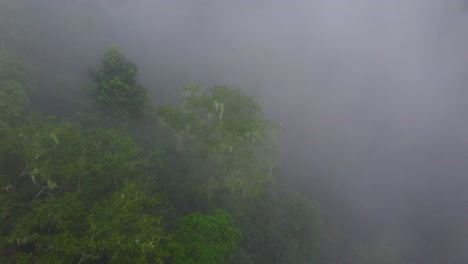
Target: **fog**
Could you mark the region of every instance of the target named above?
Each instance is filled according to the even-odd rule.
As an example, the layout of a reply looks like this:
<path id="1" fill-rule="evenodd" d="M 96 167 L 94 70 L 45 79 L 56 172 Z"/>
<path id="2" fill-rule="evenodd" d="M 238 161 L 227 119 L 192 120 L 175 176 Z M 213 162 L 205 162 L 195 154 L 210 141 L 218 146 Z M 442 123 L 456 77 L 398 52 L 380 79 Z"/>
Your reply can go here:
<path id="1" fill-rule="evenodd" d="M 16 12 L 35 25 L 34 33 L 44 39 L 31 54 L 41 58 L 47 66 L 35 74 L 45 76 L 42 86 L 48 88 L 36 92 L 34 99 L 46 105 L 74 88 L 48 80 L 53 71 L 78 79 L 92 66 L 96 64 L 104 48 L 110 45 L 119 46 L 139 67 L 142 82 L 158 103 L 178 101 L 182 87 L 191 82 L 200 82 L 206 85 L 228 84 L 255 95 L 265 108 L 267 115 L 283 125 L 279 150 L 277 174 L 283 180 L 292 184 L 311 197 L 320 201 L 327 216 L 342 227 L 343 238 L 376 239 L 388 240 L 398 245 L 408 263 L 468 263 L 468 74 L 468 4 L 461 0 L 378 0 L 206 1 L 173 0 L 27 1 L 16 2 Z"/>

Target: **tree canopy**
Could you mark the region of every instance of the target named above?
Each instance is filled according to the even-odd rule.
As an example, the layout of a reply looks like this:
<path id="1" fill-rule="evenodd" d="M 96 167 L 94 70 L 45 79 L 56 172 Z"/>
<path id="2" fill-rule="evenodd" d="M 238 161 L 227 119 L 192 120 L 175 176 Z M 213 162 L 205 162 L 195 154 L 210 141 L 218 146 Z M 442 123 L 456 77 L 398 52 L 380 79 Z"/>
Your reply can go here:
<path id="1" fill-rule="evenodd" d="M 140 116 L 144 113 L 145 105 L 148 99 L 146 89 L 141 86 L 137 81 L 137 74 L 138 70 L 136 64 L 128 60 L 124 54 L 117 47 L 112 47 L 106 51 L 102 59 L 101 64 L 95 71 L 91 72 L 90 76 L 94 86 L 93 98 L 97 106 L 108 115 L 113 116 L 127 116 L 136 117 Z"/>
<path id="2" fill-rule="evenodd" d="M 180 106 L 161 106 L 156 115 L 169 130 L 170 134 L 152 118 L 140 118 L 149 102 L 145 89 L 137 84 L 135 64 L 127 60 L 120 50 L 112 48 L 105 52 L 100 66 L 92 74 L 94 93 L 91 97 L 98 111 L 89 111 L 86 105 L 73 116 L 46 116 L 29 107 L 27 70 L 16 56 L 0 54 L 0 193 L 0 261 L 8 263 L 266 263 L 316 263 L 317 250 L 321 235 L 321 217 L 319 207 L 305 199 L 296 199 L 290 194 L 280 198 L 272 171 L 274 164 L 273 154 L 279 125 L 265 117 L 262 108 L 254 98 L 237 89 L 222 85 L 204 89 L 197 85 L 190 85 L 185 88 Z M 146 126 L 145 134 L 153 135 L 143 141 L 140 133 L 133 133 L 124 127 L 102 122 L 103 118 L 112 118 L 116 123 L 137 120 Z M 87 122 L 94 117 L 98 122 Z"/>
<path id="3" fill-rule="evenodd" d="M 190 153 L 190 158 L 192 162 L 192 173 L 197 191 L 211 197 L 225 191 L 241 194 L 245 197 L 253 197 L 259 194 L 268 183 L 272 182 L 273 154 L 275 143 L 275 133 L 280 126 L 264 116 L 261 106 L 251 97 L 236 89 L 225 86 L 217 86 L 207 89 L 203 89 L 198 85 L 188 85 L 184 91 L 184 98 L 179 107 L 162 107 L 159 111 L 159 115 L 165 125 L 170 127 L 176 137 L 179 151 Z"/>
<path id="4" fill-rule="evenodd" d="M 187 264 L 204 263 L 208 264 L 227 263 L 235 252 L 237 248 L 237 243 L 242 239 L 242 232 L 234 226 L 232 218 L 227 212 L 220 210 L 215 210 L 213 214 L 205 216 L 198 212 L 193 213 L 180 219 L 178 228 L 175 234 L 174 241 L 169 245 L 172 251 L 174 264 Z"/>

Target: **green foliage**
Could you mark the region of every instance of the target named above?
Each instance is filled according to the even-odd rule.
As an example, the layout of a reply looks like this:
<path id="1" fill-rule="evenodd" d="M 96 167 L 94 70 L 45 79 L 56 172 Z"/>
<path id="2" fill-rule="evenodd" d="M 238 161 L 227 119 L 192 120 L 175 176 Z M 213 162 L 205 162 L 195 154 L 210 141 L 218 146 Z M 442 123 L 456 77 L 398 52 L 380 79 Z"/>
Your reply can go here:
<path id="1" fill-rule="evenodd" d="M 93 129 L 83 132 L 77 126 L 67 122 L 55 122 L 40 118 L 16 129 L 11 129 L 5 138 L 4 151 L 9 154 L 4 158 L 17 161 L 7 168 L 7 180 L 4 184 L 12 186 L 11 192 L 16 192 L 25 182 L 20 178 L 27 177 L 39 188 L 47 187 L 51 191 L 64 191 L 79 190 L 90 193 L 97 192 L 103 194 L 112 191 L 128 179 L 136 178 L 142 175 L 142 171 L 147 162 L 140 156 L 140 149 L 130 138 L 115 130 L 103 129 Z"/>
<path id="2" fill-rule="evenodd" d="M 19 58 L 7 52 L 0 53 L 0 262 L 13 263 L 162 263 L 167 261 L 176 263 L 315 263 L 321 237 L 322 222 L 319 206 L 299 196 L 284 195 L 276 190 L 272 177 L 273 159 L 278 124 L 266 118 L 261 107 L 253 98 L 237 89 L 221 86 L 204 89 L 196 85 L 185 87 L 183 102 L 177 107 L 161 107 L 156 115 L 172 130 L 176 144 L 163 135 L 168 132 L 154 123 L 148 124 L 145 119 L 131 120 L 142 116 L 147 106 L 147 92 L 137 81 L 137 67 L 116 48 L 111 48 L 104 55 L 100 66 L 91 75 L 94 105 L 100 110 L 81 113 L 66 121 L 53 117 L 43 117 L 36 113 L 27 111 L 29 104 L 27 91 L 29 80 L 28 69 Z M 119 127 L 130 122 L 138 125 L 132 139 L 120 129 L 107 129 L 102 127 Z M 171 206 L 159 192 L 163 191 L 172 200 L 178 211 L 168 211 Z M 213 208 L 223 208 L 205 216 L 197 211 L 206 212 Z M 202 194 L 210 199 L 193 199 L 195 194 Z M 167 146 L 164 151 L 150 148 L 155 146 Z M 84 82 L 72 82 L 80 87 Z M 174 230 L 172 235 L 164 230 Z M 189 212 L 197 212 L 179 218 Z"/>
<path id="3" fill-rule="evenodd" d="M 10 132 L 7 139 L 8 158 L 17 160 L 19 163 L 17 168 L 11 168 L 11 179 L 16 181 L 15 173 L 19 177 L 29 176 L 34 184 L 38 186 L 41 184 L 37 181 L 48 183 L 52 189 L 56 186 L 56 181 L 61 179 L 61 183 L 72 179 L 63 170 L 79 153 L 77 148 L 70 149 L 71 146 L 75 146 L 80 143 L 81 138 L 79 130 L 75 127 L 69 124 L 63 123 L 56 123 L 49 120 L 39 119 L 33 121 L 28 124 L 12 130 Z M 14 184 L 13 192 L 16 188 L 17 184 Z"/>
<path id="4" fill-rule="evenodd" d="M 85 250 L 87 241 L 85 236 L 86 232 L 87 224 L 82 218 L 85 211 L 85 207 L 83 203 L 78 200 L 75 194 L 68 193 L 62 197 L 52 197 L 44 199 L 35 203 L 31 211 L 22 217 L 17 219 L 17 223 L 11 233 L 6 239 L 11 248 L 16 245 L 23 254 L 23 257 L 30 256 L 24 260 L 18 260 L 18 263 L 67 263 L 76 262 L 79 255 Z"/>
<path id="5" fill-rule="evenodd" d="M 194 264 L 198 263 L 209 264 L 217 264 L 228 263 L 233 254 L 236 250 L 237 244 L 242 238 L 242 234 L 240 230 L 233 225 L 231 216 L 226 212 L 222 210 L 215 210 L 212 215 L 203 215 L 197 212 L 184 217 L 180 219 L 178 228 L 174 238 L 174 241 L 170 243 L 174 264 Z"/>
<path id="6" fill-rule="evenodd" d="M 129 184 L 124 188 L 116 192 L 109 198 L 93 207 L 88 218 L 91 227 L 90 231 L 90 235 L 92 239 L 88 245 L 95 254 L 101 254 L 102 258 L 106 259 L 106 263 L 163 263 L 163 259 L 168 256 L 168 253 L 161 244 L 171 239 L 165 234 L 161 224 L 162 216 L 155 214 L 159 205 L 163 202 L 155 196 L 151 196 L 135 184 Z"/>
<path id="7" fill-rule="evenodd" d="M 108 198 L 91 206 L 87 206 L 76 193 L 67 193 L 63 196 L 43 199 L 34 203 L 32 210 L 18 221 L 11 233 L 6 238 L 6 245 L 18 247 L 26 259 L 22 263 L 70 263 L 87 260 L 87 263 L 145 263 L 161 263 L 168 254 L 162 243 L 170 240 L 170 236 L 166 235 L 161 225 L 162 216 L 157 214 L 156 208 L 162 203 L 159 199 L 149 194 L 136 184 L 129 184 L 122 189 L 114 193 Z M 18 258 L 22 254 L 18 254 L 13 258 Z"/>
<path id="8" fill-rule="evenodd" d="M 227 190 L 232 193 L 237 193 L 247 197 L 253 197 L 259 194 L 268 183 L 272 181 L 271 171 L 274 165 L 273 158 L 273 152 L 275 144 L 275 131 L 279 128 L 277 124 L 265 118 L 261 108 L 254 98 L 243 93 L 239 90 L 223 86 L 218 86 L 204 90 L 196 85 L 191 85 L 184 89 L 184 99 L 179 107 L 162 107 L 159 111 L 159 116 L 165 125 L 169 126 L 177 138 L 179 150 L 191 154 L 190 158 L 193 166 L 192 171 L 195 187 L 198 191 L 212 197 Z"/>
<path id="9" fill-rule="evenodd" d="M 147 92 L 142 86 L 137 83 L 137 68 L 135 64 L 127 59 L 123 53 L 118 48 L 110 48 L 103 56 L 101 64 L 97 70 L 91 73 L 91 79 L 94 84 L 94 100 L 97 105 L 106 115 L 114 117 L 137 117 L 143 114 L 145 105 L 147 100 Z"/>
<path id="10" fill-rule="evenodd" d="M 128 180 L 134 179 L 135 180 L 145 178 L 149 175 L 145 175 L 144 170 L 147 165 L 145 159 L 142 155 L 140 147 L 130 138 L 117 130 L 107 129 L 91 129 L 86 132 L 86 156 L 82 156 L 82 161 L 75 166 L 80 166 L 85 176 L 82 181 L 83 187 L 83 191 L 87 191 L 97 193 L 104 193 L 115 190 Z"/>
<path id="11" fill-rule="evenodd" d="M 74 124 L 49 118 L 34 117 L 29 119 L 28 124 L 5 130 L 5 137 L 1 138 L 0 161 L 2 168 L 0 180 L 2 188 L 0 195 L 0 218 L 2 222 L 0 232 L 5 235 L 0 240 L 0 245 L 7 252 L 13 252 L 8 258 L 18 263 L 73 263 L 84 259 L 89 260 L 105 259 L 113 263 L 147 263 L 148 259 L 160 261 L 167 254 L 158 243 L 167 238 L 160 224 L 162 217 L 155 209 L 162 203 L 154 195 L 150 195 L 135 184 L 127 184 L 128 181 L 138 181 L 149 176 L 143 172 L 150 167 L 149 159 L 157 155 L 157 151 L 147 158 L 143 156 L 139 148 L 132 139 L 118 131 L 109 129 L 92 129 L 84 131 Z"/>

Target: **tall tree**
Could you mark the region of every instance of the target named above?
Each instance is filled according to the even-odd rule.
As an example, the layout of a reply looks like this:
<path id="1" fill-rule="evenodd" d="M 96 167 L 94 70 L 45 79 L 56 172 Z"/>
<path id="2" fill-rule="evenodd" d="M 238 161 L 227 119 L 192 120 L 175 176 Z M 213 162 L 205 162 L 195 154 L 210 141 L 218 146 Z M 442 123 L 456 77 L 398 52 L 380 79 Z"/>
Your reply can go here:
<path id="1" fill-rule="evenodd" d="M 101 64 L 96 71 L 90 73 L 90 77 L 94 84 L 94 100 L 97 106 L 107 115 L 115 117 L 140 117 L 144 112 L 145 106 L 147 99 L 147 90 L 137 82 L 137 74 L 138 70 L 136 64 L 128 60 L 126 57 L 118 48 L 112 47 L 106 51 L 102 59 Z"/>
<path id="2" fill-rule="evenodd" d="M 184 89 L 184 98 L 179 107 L 162 107 L 159 111 L 159 115 L 164 124 L 170 127 L 177 138 L 179 151 L 188 153 L 192 164 L 191 176 L 195 187 L 198 192 L 207 194 L 209 198 L 226 191 L 239 194 L 245 197 L 253 197 L 259 194 L 267 184 L 272 181 L 273 153 L 275 142 L 275 133 L 279 125 L 265 117 L 261 107 L 252 96 L 246 95 L 238 89 L 234 89 L 224 86 L 218 86 L 204 90 L 199 85 L 190 85 Z"/>

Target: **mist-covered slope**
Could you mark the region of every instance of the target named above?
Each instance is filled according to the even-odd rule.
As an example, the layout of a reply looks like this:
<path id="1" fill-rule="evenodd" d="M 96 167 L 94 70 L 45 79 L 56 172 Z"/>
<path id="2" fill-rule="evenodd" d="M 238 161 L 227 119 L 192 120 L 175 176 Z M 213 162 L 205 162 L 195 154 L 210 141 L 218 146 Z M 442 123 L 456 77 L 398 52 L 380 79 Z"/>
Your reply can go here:
<path id="1" fill-rule="evenodd" d="M 463 48 L 467 46 L 467 4 L 460 0 L 448 1 L 372 1 L 368 0 L 336 1 L 315 0 L 311 1 L 157 1 L 14 1 L 2 0 L 1 4 L 0 43 L 2 49 L 16 54 L 29 64 L 31 82 L 27 84 L 34 110 L 47 114 L 71 116 L 79 109 L 91 85 L 87 72 L 99 65 L 102 53 L 110 45 L 117 46 L 138 65 L 140 82 L 147 90 L 156 107 L 177 104 L 182 98 L 182 87 L 191 82 L 200 82 L 207 86 L 228 84 L 254 96 L 264 108 L 266 115 L 282 125 L 275 174 L 288 187 L 320 202 L 326 226 L 320 263 L 349 263 L 353 258 L 373 260 L 370 255 L 398 255 L 407 263 L 464 263 L 468 261 L 467 218 L 468 185 L 466 160 L 468 156 L 468 132 L 466 95 L 468 58 Z"/>

